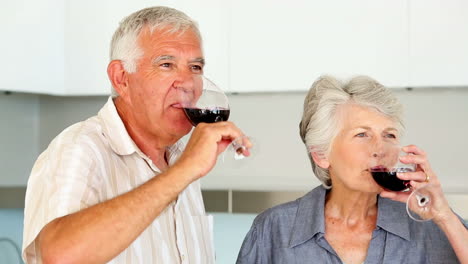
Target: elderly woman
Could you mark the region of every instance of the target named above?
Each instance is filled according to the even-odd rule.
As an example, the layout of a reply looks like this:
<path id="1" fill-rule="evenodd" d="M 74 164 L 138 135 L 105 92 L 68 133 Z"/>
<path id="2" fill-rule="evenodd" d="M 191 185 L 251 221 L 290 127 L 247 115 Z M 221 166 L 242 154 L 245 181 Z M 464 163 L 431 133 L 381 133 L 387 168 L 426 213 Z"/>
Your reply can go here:
<path id="1" fill-rule="evenodd" d="M 374 181 L 369 170 L 372 159 L 379 159 L 379 146 L 387 143 L 398 144 L 403 130 L 401 105 L 388 89 L 369 77 L 355 77 L 345 85 L 331 77 L 322 77 L 314 83 L 305 99 L 303 116 L 300 125 L 300 134 L 309 155 L 314 173 L 323 184 L 297 200 L 277 206 L 262 213 L 255 220 L 244 241 L 236 263 L 425 263 L 468 263 L 468 231 L 463 221 L 453 213 L 444 197 L 437 177 L 431 169 L 424 152 L 414 145 L 404 147 L 403 151 L 414 154 L 404 156 L 400 161 L 417 165 L 416 172 L 399 173 L 398 177 L 409 181 L 413 189 L 430 182 L 435 188 L 434 206 L 425 217 L 432 217 L 431 221 L 415 222 L 407 215 L 404 202 L 411 192 L 391 192 L 385 190 Z"/>

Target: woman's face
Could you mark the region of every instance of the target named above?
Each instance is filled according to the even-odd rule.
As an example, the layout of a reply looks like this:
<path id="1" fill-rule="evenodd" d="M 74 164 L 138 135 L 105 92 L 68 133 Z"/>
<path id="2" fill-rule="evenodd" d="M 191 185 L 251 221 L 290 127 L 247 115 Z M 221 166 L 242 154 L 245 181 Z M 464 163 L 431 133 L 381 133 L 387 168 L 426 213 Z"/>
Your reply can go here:
<path id="1" fill-rule="evenodd" d="M 329 170 L 333 186 L 342 185 L 346 188 L 356 191 L 365 192 L 380 193 L 383 189 L 376 184 L 371 175 L 368 169 L 373 165 L 377 164 L 379 159 L 385 158 L 385 151 L 389 146 L 398 144 L 399 140 L 399 134 L 395 122 L 375 109 L 354 104 L 347 104 L 340 107 L 338 111 L 338 121 L 340 125 L 340 129 L 332 144 L 328 158 Z"/>

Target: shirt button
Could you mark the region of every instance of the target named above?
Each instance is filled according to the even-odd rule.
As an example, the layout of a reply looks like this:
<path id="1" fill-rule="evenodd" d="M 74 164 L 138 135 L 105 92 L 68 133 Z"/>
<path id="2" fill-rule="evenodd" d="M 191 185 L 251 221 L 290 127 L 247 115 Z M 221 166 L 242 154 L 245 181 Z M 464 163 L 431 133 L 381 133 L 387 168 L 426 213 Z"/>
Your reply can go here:
<path id="1" fill-rule="evenodd" d="M 182 261 L 185 261 L 185 256 L 184 253 L 181 257 Z"/>

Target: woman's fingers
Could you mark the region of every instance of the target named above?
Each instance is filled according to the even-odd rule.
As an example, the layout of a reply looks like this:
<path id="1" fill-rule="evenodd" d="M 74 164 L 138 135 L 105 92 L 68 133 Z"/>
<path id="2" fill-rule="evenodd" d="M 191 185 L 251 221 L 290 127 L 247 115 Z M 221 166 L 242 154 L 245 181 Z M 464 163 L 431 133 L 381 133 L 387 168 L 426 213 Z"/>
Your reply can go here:
<path id="1" fill-rule="evenodd" d="M 436 176 L 433 171 L 428 161 L 426 153 L 415 145 L 410 145 L 402 148 L 404 151 L 411 154 L 404 156 L 400 157 L 400 161 L 407 164 L 413 164 L 417 165 L 416 172 L 412 173 L 408 172 L 406 176 L 402 174 L 398 177 L 405 180 L 411 180 L 423 182 L 427 182 L 430 180 L 436 180 Z"/>
<path id="2" fill-rule="evenodd" d="M 421 156 L 426 156 L 426 154 L 423 150 L 418 147 L 414 145 L 407 145 L 409 146 L 405 146 L 402 148 L 404 152 L 409 153 L 410 153 Z"/>
<path id="3" fill-rule="evenodd" d="M 427 178 L 426 173 L 423 171 L 418 171 L 414 172 L 407 172 L 397 173 L 397 177 L 402 180 L 408 180 L 425 182 Z"/>
<path id="4" fill-rule="evenodd" d="M 381 197 L 388 198 L 392 200 L 398 201 L 404 203 L 407 201 L 408 197 L 411 192 L 401 192 L 387 191 L 385 190 L 380 193 L 380 195 Z"/>

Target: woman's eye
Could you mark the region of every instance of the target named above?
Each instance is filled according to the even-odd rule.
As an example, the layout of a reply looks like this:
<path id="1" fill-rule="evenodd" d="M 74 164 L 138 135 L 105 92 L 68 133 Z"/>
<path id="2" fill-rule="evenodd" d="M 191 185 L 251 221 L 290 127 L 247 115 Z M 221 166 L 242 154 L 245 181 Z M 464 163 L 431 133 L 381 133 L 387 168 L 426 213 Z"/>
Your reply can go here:
<path id="1" fill-rule="evenodd" d="M 366 133 L 364 132 L 357 134 L 356 137 L 365 137 L 366 135 Z"/>

